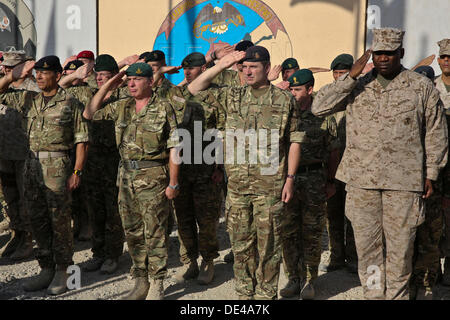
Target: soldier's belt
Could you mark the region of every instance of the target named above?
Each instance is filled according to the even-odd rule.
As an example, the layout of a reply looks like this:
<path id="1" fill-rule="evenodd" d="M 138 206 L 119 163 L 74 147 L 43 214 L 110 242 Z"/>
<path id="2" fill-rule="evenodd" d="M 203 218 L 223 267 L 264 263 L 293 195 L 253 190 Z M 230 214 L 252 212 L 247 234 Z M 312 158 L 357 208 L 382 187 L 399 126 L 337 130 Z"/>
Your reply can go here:
<path id="1" fill-rule="evenodd" d="M 41 159 L 53 158 L 64 157 L 69 155 L 69 151 L 56 152 L 40 151 L 36 152 L 32 151 L 30 151 L 30 154 L 32 158 Z"/>
<path id="2" fill-rule="evenodd" d="M 298 171 L 297 169 L 297 174 L 299 173 L 303 173 L 315 170 L 323 169 L 323 164 L 321 163 L 314 163 L 309 165 L 299 166 Z"/>
<path id="3" fill-rule="evenodd" d="M 167 160 L 148 160 L 138 161 L 130 160 L 126 160 L 124 161 L 120 161 L 118 165 L 128 170 L 129 169 L 137 170 L 142 169 L 163 166 L 167 164 Z"/>

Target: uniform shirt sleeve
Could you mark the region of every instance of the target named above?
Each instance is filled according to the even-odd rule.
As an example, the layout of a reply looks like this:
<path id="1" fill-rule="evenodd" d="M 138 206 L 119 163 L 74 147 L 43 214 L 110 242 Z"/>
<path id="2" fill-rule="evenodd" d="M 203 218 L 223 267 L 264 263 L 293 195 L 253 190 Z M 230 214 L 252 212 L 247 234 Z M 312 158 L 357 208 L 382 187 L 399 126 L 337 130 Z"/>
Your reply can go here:
<path id="1" fill-rule="evenodd" d="M 426 178 L 432 180 L 437 180 L 440 169 L 444 168 L 447 162 L 448 154 L 448 129 L 442 102 L 439 97 L 439 92 L 433 87 L 431 81 L 426 88 L 430 95 L 425 96 L 426 101 L 424 101 L 425 109 L 425 154 L 426 174 Z"/>
<path id="2" fill-rule="evenodd" d="M 321 117 L 341 111 L 345 110 L 347 106 L 347 102 L 353 90 L 357 86 L 358 81 L 350 77 L 348 73 L 339 78 L 338 80 L 321 88 L 315 97 L 313 103 L 311 110 L 314 115 Z"/>
<path id="3" fill-rule="evenodd" d="M 2 94 L 0 94 L 0 103 L 3 104 L 20 112 L 22 112 L 24 106 L 27 98 L 32 98 L 36 93 L 32 94 L 34 93 L 30 91 L 20 90 L 8 90 L 8 91 Z"/>
<path id="4" fill-rule="evenodd" d="M 328 135 L 327 136 L 327 150 L 331 152 L 332 150 L 339 149 L 340 147 L 340 142 L 338 138 L 337 129 L 337 124 L 334 115 L 331 115 L 326 117 L 325 121 Z"/>
<path id="5" fill-rule="evenodd" d="M 291 96 L 289 104 L 289 110 L 288 127 L 287 129 L 289 133 L 288 137 L 291 143 L 300 143 L 304 142 L 306 135 L 305 131 L 300 131 L 299 126 L 300 117 L 299 116 L 299 109 L 296 105 L 296 104 L 295 100 L 293 96 Z"/>
<path id="6" fill-rule="evenodd" d="M 83 112 L 83 106 L 79 101 L 74 99 L 73 101 L 74 105 L 74 144 L 81 143 L 89 142 L 89 128 L 88 121 L 82 116 Z"/>
<path id="7" fill-rule="evenodd" d="M 173 107 L 169 102 L 165 103 L 166 107 L 166 120 L 169 125 L 169 137 L 167 143 L 167 149 L 173 148 L 178 146 L 180 142 L 180 138 L 177 131 L 177 118 L 176 113 Z"/>
<path id="8" fill-rule="evenodd" d="M 96 111 L 93 116 L 92 120 L 96 121 L 105 120 L 111 120 L 116 121 L 118 118 L 118 111 L 119 105 L 122 101 L 118 101 L 110 103 L 109 103 L 102 108 Z"/>

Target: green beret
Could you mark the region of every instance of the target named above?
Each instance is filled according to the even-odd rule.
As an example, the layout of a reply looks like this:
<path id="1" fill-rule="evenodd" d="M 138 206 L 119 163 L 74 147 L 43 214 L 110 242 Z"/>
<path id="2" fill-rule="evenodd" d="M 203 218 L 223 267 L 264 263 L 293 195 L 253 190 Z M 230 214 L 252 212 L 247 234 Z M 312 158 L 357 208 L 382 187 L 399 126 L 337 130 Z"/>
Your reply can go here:
<path id="1" fill-rule="evenodd" d="M 352 66 L 354 61 L 352 56 L 349 54 L 342 54 L 340 55 L 339 55 L 332 61 L 330 69 L 335 70 L 340 70 L 351 69 Z"/>
<path id="2" fill-rule="evenodd" d="M 95 63 L 94 69 L 96 72 L 105 71 L 114 72 L 118 72 L 119 69 L 116 60 L 110 55 L 106 54 L 102 54 L 97 57 Z"/>
<path id="3" fill-rule="evenodd" d="M 265 48 L 261 46 L 251 46 L 253 47 L 249 47 L 246 51 L 246 54 L 243 60 L 241 61 L 246 62 L 244 61 L 253 62 L 269 62 L 270 60 L 270 56 L 269 51 Z"/>
<path id="4" fill-rule="evenodd" d="M 198 67 L 202 66 L 206 64 L 206 60 L 204 55 L 203 54 L 198 52 L 194 52 L 185 57 L 182 62 L 182 66 L 183 68 L 192 67 Z"/>
<path id="5" fill-rule="evenodd" d="M 299 68 L 299 66 L 297 60 L 294 58 L 287 58 L 282 64 L 282 70 L 286 70 L 290 69 Z"/>
<path id="6" fill-rule="evenodd" d="M 129 76 L 151 77 L 153 77 L 153 72 L 151 66 L 150 66 L 146 63 L 135 63 L 131 65 L 130 65 L 126 71 L 126 75 Z"/>
<path id="7" fill-rule="evenodd" d="M 288 80 L 290 84 L 290 87 L 294 87 L 303 85 L 315 80 L 312 72 L 308 69 L 300 69 L 295 72 Z"/>

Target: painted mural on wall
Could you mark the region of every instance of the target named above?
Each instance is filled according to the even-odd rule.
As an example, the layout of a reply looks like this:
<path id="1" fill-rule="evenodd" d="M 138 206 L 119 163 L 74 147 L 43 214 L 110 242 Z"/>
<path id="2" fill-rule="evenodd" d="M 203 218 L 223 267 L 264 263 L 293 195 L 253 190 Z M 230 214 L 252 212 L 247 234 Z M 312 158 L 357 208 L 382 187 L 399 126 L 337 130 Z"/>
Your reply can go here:
<path id="1" fill-rule="evenodd" d="M 0 0 L 0 51 L 4 52 L 14 48 L 17 50 L 24 50 L 29 56 L 36 57 L 36 31 L 34 23 L 34 17 L 27 5 L 22 1 Z"/>
<path id="2" fill-rule="evenodd" d="M 162 50 L 166 55 L 168 64 L 175 65 L 180 65 L 183 58 L 191 52 L 200 52 L 206 54 L 220 43 L 227 43 L 233 45 L 243 40 L 249 40 L 258 45 L 266 46 L 271 53 L 273 60 L 281 60 L 292 55 L 292 45 L 287 32 L 282 23 L 273 10 L 262 1 L 255 0 L 185 0 L 172 9 L 158 31 L 154 45 L 154 50 Z M 181 82 L 183 78 L 182 73 L 170 76 L 170 80 L 175 83 Z"/>

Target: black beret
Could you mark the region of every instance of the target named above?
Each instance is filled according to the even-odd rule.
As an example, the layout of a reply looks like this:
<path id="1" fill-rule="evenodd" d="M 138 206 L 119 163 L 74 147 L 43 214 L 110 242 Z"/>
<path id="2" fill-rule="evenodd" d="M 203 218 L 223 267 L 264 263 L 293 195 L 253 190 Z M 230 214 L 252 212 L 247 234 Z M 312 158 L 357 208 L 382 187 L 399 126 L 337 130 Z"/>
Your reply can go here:
<path id="1" fill-rule="evenodd" d="M 252 42 L 248 40 L 243 40 L 236 45 L 235 50 L 238 51 L 245 51 L 249 48 L 253 46 L 254 46 L 253 42 Z"/>
<path id="2" fill-rule="evenodd" d="M 103 55 L 99 55 L 96 59 L 94 68 L 96 72 L 105 71 L 114 72 L 118 72 L 119 70 L 116 60 L 110 55 L 106 54 L 101 54 Z"/>
<path id="3" fill-rule="evenodd" d="M 163 52 L 159 50 L 155 50 L 146 55 L 145 60 L 145 62 L 163 61 L 165 60 L 165 56 L 164 52 Z"/>
<path id="4" fill-rule="evenodd" d="M 58 72 L 62 72 L 62 67 L 60 61 L 58 57 L 53 55 L 51 55 L 42 58 L 35 63 L 34 69 L 39 70 L 46 70 Z"/>
<path id="5" fill-rule="evenodd" d="M 270 61 L 270 55 L 267 49 L 261 46 L 252 46 L 246 50 L 246 54 L 244 59 L 241 61 L 246 62 L 244 61 L 253 62 L 266 62 Z"/>
<path id="6" fill-rule="evenodd" d="M 181 64 L 183 68 L 190 67 L 198 67 L 202 66 L 206 64 L 206 60 L 204 55 L 203 54 L 198 52 L 195 52 L 190 54 L 183 59 L 182 64 Z"/>
<path id="7" fill-rule="evenodd" d="M 76 70 L 84 64 L 81 60 L 74 60 L 70 62 L 64 67 L 64 70 Z"/>

